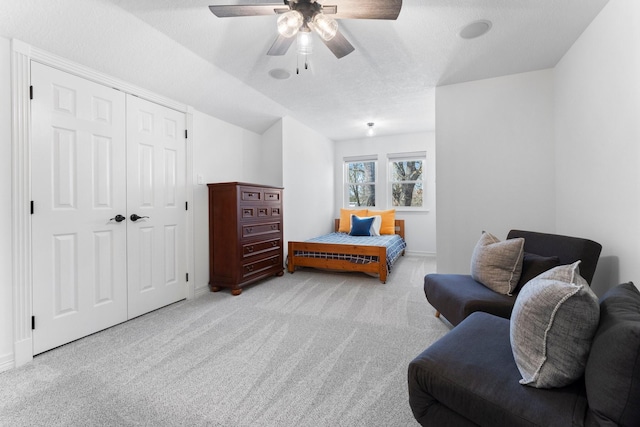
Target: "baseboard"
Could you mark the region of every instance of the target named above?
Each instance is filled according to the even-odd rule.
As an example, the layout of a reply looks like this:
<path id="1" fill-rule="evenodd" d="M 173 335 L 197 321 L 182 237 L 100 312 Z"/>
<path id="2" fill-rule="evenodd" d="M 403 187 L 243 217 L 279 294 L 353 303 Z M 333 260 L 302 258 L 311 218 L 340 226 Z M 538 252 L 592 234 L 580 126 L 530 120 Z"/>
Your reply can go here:
<path id="1" fill-rule="evenodd" d="M 33 342 L 31 337 L 15 343 L 14 363 L 15 367 L 19 367 L 33 360 Z"/>
<path id="2" fill-rule="evenodd" d="M 202 295 L 206 294 L 210 292 L 209 286 L 207 285 L 204 286 L 196 288 L 194 292 L 194 298 L 196 298 Z"/>
<path id="3" fill-rule="evenodd" d="M 14 368 L 14 357 L 13 353 L 9 353 L 0 357 L 0 372 L 8 371 L 9 370 Z"/>
<path id="4" fill-rule="evenodd" d="M 412 256 L 434 257 L 436 256 L 436 253 L 432 252 L 414 251 L 405 251 L 405 255 Z"/>

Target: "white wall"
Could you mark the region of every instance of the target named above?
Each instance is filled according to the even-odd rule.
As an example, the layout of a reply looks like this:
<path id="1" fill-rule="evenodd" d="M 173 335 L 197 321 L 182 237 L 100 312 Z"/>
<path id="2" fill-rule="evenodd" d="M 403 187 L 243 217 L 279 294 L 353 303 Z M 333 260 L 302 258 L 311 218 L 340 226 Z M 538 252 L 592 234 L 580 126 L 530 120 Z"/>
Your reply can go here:
<path id="1" fill-rule="evenodd" d="M 600 294 L 621 282 L 634 281 L 637 286 L 640 282 L 640 2 L 628 0 L 611 0 L 555 68 L 555 104 L 557 175 L 557 229 L 559 233 L 591 237 L 604 246 L 592 287 Z"/>
<path id="2" fill-rule="evenodd" d="M 344 187 L 343 166 L 345 157 L 364 155 L 378 155 L 378 183 L 376 194 L 376 209 L 388 209 L 392 208 L 388 199 L 387 174 L 387 154 L 409 152 L 426 151 L 425 177 L 426 181 L 424 202 L 429 212 L 411 212 L 396 210 L 396 218 L 405 220 L 405 231 L 407 246 L 407 253 L 422 254 L 436 254 L 436 159 L 435 134 L 431 132 L 375 137 L 364 137 L 360 139 L 336 142 L 335 155 L 335 200 L 336 208 L 333 214 L 335 218 L 339 218 L 339 209 L 344 206 Z"/>
<path id="3" fill-rule="evenodd" d="M 193 162 L 194 202 L 194 244 L 195 268 L 194 277 L 196 294 L 208 291 L 209 273 L 209 249 L 208 196 L 207 183 L 240 181 L 259 182 L 262 171 L 256 168 L 252 159 L 259 157 L 252 154 L 260 151 L 261 136 L 202 113 L 195 111 L 193 117 L 193 149 L 194 155 Z"/>
<path id="4" fill-rule="evenodd" d="M 0 208 L 0 352 L 0 371 L 12 367 L 13 362 L 12 279 L 12 232 L 11 228 L 12 218 L 12 206 L 10 202 L 12 197 L 11 136 L 11 101 L 10 78 L 10 41 L 0 36 L 0 149 L 3 153 L 0 157 Z"/>
<path id="5" fill-rule="evenodd" d="M 283 121 L 279 119 L 276 123 L 263 133 L 261 147 L 259 151 L 260 155 L 260 164 L 269 166 L 267 171 L 263 172 L 263 184 L 275 186 L 283 186 Z"/>
<path id="6" fill-rule="evenodd" d="M 553 118 L 553 71 L 544 70 L 442 87 L 436 89 L 437 207 L 437 268 L 439 272 L 468 274 L 471 254 L 474 246 L 483 230 L 490 232 L 503 240 L 511 228 L 549 232 L 555 231 L 555 172 Z"/>
<path id="7" fill-rule="evenodd" d="M 334 142 L 321 135 L 297 121 L 289 117 L 285 117 L 282 121 L 282 152 L 284 197 L 284 224 L 285 256 L 287 252 L 287 242 L 306 240 L 332 231 L 332 220 L 334 213 L 333 199 L 334 195 Z"/>

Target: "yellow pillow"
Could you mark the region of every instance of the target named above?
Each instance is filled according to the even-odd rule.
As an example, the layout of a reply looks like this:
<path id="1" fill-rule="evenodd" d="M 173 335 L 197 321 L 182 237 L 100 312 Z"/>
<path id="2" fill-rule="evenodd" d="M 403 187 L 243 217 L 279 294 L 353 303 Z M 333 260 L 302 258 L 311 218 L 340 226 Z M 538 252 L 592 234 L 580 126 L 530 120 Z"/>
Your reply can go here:
<path id="1" fill-rule="evenodd" d="M 380 235 L 391 234 L 395 234 L 395 208 L 390 210 L 380 211 L 376 211 L 368 210 L 368 216 L 380 215 L 382 218 L 382 223 L 380 229 Z"/>
<path id="2" fill-rule="evenodd" d="M 367 209 L 354 210 L 352 209 L 345 209 L 341 208 L 340 211 L 339 232 L 345 233 L 349 233 L 351 229 L 351 215 L 354 214 L 360 217 L 367 216 Z"/>

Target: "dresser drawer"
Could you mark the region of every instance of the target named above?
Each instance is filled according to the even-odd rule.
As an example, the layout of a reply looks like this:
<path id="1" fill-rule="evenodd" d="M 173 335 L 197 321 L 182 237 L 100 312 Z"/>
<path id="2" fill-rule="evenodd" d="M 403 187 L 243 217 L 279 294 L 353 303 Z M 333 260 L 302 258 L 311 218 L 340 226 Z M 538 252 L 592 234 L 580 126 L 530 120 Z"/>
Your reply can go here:
<path id="1" fill-rule="evenodd" d="M 281 241 L 278 237 L 278 239 L 249 243 L 243 245 L 242 250 L 243 258 L 245 258 L 265 253 L 270 251 L 279 250 L 281 247 Z"/>
<path id="2" fill-rule="evenodd" d="M 240 200 L 243 202 L 260 202 L 264 200 L 263 194 L 263 190 L 258 188 L 244 187 L 240 189 Z"/>
<path id="3" fill-rule="evenodd" d="M 242 224 L 242 238 L 249 238 L 259 236 L 267 236 L 270 234 L 281 234 L 282 226 L 281 222 L 270 222 L 266 223 L 258 223 Z"/>
<path id="4" fill-rule="evenodd" d="M 241 214 L 242 220 L 250 220 L 258 218 L 275 218 L 279 219 L 281 216 L 281 207 L 267 206 L 246 206 L 241 209 Z"/>
<path id="5" fill-rule="evenodd" d="M 248 278 L 254 275 L 257 275 L 268 270 L 282 268 L 282 263 L 280 254 L 276 254 L 276 255 L 259 260 L 243 264 L 243 268 L 242 270 L 244 279 Z"/>
<path id="6" fill-rule="evenodd" d="M 264 201 L 269 202 L 277 202 L 279 203 L 281 199 L 281 193 L 276 191 L 273 191 L 265 190 L 264 195 Z"/>

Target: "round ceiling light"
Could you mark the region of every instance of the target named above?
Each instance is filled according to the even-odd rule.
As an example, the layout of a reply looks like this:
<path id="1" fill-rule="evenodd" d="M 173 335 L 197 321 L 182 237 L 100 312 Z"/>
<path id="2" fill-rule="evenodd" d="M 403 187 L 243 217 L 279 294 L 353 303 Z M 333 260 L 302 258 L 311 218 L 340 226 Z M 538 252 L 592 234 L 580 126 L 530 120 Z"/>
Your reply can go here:
<path id="1" fill-rule="evenodd" d="M 479 20 L 471 23 L 467 25 L 459 32 L 459 36 L 464 39 L 471 39 L 479 37 L 487 33 L 492 27 L 491 21 L 485 20 Z"/>
<path id="2" fill-rule="evenodd" d="M 269 75 L 273 78 L 279 80 L 285 80 L 291 77 L 291 74 L 287 70 L 279 68 L 277 68 L 269 71 Z"/>

